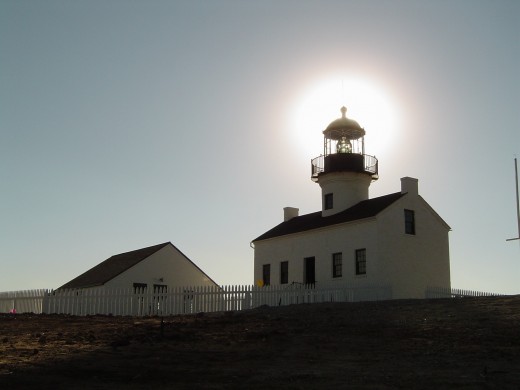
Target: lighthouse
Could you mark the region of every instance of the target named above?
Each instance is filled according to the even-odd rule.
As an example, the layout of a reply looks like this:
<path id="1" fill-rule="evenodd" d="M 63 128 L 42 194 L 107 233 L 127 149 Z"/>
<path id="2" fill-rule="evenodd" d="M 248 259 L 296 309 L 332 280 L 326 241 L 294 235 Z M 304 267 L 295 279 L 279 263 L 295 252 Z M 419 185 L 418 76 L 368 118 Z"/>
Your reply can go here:
<path id="1" fill-rule="evenodd" d="M 282 221 L 252 241 L 251 245 L 254 249 L 254 280 L 259 286 L 280 285 L 286 291 L 298 290 L 301 285 L 318 292 L 315 296 L 321 296 L 331 299 L 330 291 L 342 291 L 339 296 L 354 300 L 427 298 L 432 286 L 450 289 L 449 226 L 419 193 L 418 179 L 406 176 L 401 178 L 400 190 L 373 198 L 369 198 L 369 188 L 372 182 L 378 179 L 378 159 L 365 153 L 365 130 L 358 122 L 347 117 L 347 107 L 341 107 L 341 117 L 331 122 L 323 131 L 323 154 L 311 160 L 311 179 L 321 187 L 321 210 L 301 215 L 297 207 L 285 207 Z M 280 298 L 279 304 L 295 303 L 289 300 L 284 303 Z"/>
<path id="2" fill-rule="evenodd" d="M 341 117 L 331 122 L 323 132 L 324 137 L 323 154 L 311 160 L 311 179 L 320 185 L 322 192 L 322 216 L 325 217 L 333 215 L 345 210 L 358 203 L 369 198 L 369 187 L 371 182 L 378 179 L 378 160 L 373 156 L 365 154 L 365 144 L 364 140 L 365 130 L 354 120 L 346 117 L 347 107 L 341 107 Z"/>

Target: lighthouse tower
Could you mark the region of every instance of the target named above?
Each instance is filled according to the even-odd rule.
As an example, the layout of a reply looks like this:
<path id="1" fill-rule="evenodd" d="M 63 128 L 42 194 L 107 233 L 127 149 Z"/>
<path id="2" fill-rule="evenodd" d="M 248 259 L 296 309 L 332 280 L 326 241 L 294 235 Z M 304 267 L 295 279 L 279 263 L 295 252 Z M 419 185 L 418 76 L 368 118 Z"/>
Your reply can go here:
<path id="1" fill-rule="evenodd" d="M 342 117 L 331 122 L 323 132 L 324 136 L 324 153 L 311 161 L 312 174 L 311 179 L 319 184 L 322 190 L 322 216 L 326 217 L 341 212 L 362 201 L 368 199 L 368 190 L 371 182 L 378 179 L 378 161 L 374 156 L 366 155 L 364 142 L 365 130 L 355 121 L 346 117 L 347 108 L 342 106 L 341 111 Z"/>

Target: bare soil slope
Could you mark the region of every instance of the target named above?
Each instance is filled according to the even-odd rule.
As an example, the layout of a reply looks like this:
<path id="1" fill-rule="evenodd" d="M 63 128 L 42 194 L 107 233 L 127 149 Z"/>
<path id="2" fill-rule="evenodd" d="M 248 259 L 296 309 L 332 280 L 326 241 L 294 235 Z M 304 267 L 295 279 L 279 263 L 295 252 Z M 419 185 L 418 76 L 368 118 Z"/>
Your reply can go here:
<path id="1" fill-rule="evenodd" d="M 106 316 L 76 317 L 56 315 L 0 315 L 0 389 L 30 388 L 76 389 L 92 388 L 251 389 L 277 388 L 292 389 L 338 388 L 359 389 L 520 389 L 520 296 L 476 298 L 298 305 L 271 308 L 263 307 L 248 311 L 155 318 L 110 317 Z"/>

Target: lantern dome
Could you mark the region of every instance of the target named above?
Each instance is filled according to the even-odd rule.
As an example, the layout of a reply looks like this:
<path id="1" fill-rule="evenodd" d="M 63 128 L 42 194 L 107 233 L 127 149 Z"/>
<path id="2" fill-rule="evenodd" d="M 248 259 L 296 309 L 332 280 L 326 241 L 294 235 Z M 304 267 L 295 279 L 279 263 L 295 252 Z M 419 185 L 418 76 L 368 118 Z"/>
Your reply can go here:
<path id="1" fill-rule="evenodd" d="M 339 140 L 344 137 L 351 140 L 359 139 L 365 135 L 365 130 L 356 121 L 346 117 L 347 108 L 343 106 L 341 109 L 342 117 L 337 119 L 330 123 L 323 133 L 326 137 L 332 140 Z"/>

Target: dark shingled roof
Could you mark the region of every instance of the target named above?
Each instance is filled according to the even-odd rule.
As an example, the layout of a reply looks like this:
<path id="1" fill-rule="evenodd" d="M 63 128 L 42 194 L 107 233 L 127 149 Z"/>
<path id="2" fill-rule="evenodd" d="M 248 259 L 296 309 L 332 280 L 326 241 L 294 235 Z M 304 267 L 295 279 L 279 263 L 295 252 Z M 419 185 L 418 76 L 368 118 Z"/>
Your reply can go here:
<path id="1" fill-rule="evenodd" d="M 161 244 L 124 253 L 113 256 L 87 271 L 59 288 L 60 289 L 65 289 L 84 288 L 98 286 L 102 285 L 115 277 L 153 254 L 171 243 L 167 242 Z"/>
<path id="2" fill-rule="evenodd" d="M 400 198 L 404 195 L 400 192 L 391 194 L 367 200 L 360 202 L 346 210 L 327 217 L 322 217 L 321 211 L 292 218 L 288 221 L 281 223 L 265 233 L 253 240 L 253 242 L 286 235 L 301 232 L 353 221 L 375 216 Z"/>

